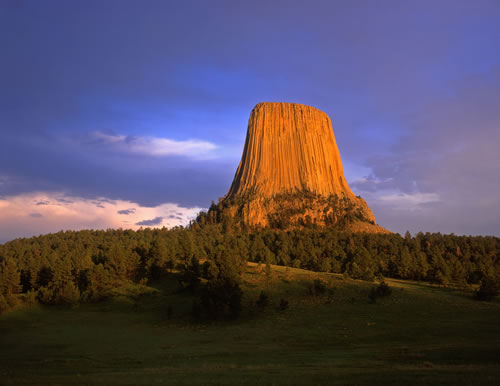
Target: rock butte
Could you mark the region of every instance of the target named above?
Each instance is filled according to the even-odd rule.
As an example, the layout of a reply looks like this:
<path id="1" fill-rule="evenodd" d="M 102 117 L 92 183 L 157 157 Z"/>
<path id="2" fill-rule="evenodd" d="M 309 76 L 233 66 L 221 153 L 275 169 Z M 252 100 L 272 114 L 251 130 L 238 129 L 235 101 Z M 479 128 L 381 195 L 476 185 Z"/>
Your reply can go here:
<path id="1" fill-rule="evenodd" d="M 320 195 L 343 194 L 351 198 L 355 197 L 345 179 L 339 152 L 336 143 L 330 119 L 327 114 L 313 107 L 291 103 L 268 103 L 257 103 L 250 116 L 246 140 L 242 158 L 231 187 L 226 197 L 230 199 L 252 191 L 264 197 L 272 196 L 278 193 L 294 191 L 305 189 Z"/>
<path id="2" fill-rule="evenodd" d="M 331 121 L 327 114 L 313 107 L 294 103 L 276 103 L 267 102 L 257 104 L 251 112 L 243 155 L 232 184 L 226 196 L 208 212 L 218 212 L 211 217 L 219 219 L 232 217 L 249 226 L 264 226 L 273 225 L 284 228 L 304 224 L 304 220 L 320 225 L 340 225 L 355 231 L 389 232 L 375 224 L 375 219 L 366 202 L 351 191 L 344 176 L 342 164 L 332 127 Z"/>

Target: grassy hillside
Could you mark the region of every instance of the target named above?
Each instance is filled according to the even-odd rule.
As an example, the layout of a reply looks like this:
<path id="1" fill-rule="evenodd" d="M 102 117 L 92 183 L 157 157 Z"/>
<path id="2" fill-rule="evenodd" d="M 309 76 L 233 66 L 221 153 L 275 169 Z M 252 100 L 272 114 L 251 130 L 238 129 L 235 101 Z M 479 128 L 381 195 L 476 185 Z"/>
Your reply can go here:
<path id="1" fill-rule="evenodd" d="M 368 294 L 376 284 L 348 279 L 338 275 L 274 266 L 267 274 L 265 267 L 249 263 L 244 278 L 244 309 L 237 321 L 196 324 L 190 318 L 192 299 L 190 293 L 178 293 L 175 279 L 162 281 L 150 287 L 138 285 L 115 290 L 113 298 L 100 303 L 79 305 L 75 308 L 45 308 L 37 306 L 17 310 L 0 317 L 0 384 L 10 385 L 27 383 L 50 384 L 305 384 L 329 383 L 348 384 L 497 384 L 500 377 L 500 302 L 479 302 L 473 300 L 470 293 L 416 282 L 388 280 L 393 294 L 374 303 L 369 303 Z M 310 287 L 314 279 L 320 279 L 327 289 L 323 294 L 311 294 Z M 269 294 L 269 304 L 263 308 L 255 305 L 262 289 Z M 277 307 L 283 297 L 290 304 L 285 311 Z"/>

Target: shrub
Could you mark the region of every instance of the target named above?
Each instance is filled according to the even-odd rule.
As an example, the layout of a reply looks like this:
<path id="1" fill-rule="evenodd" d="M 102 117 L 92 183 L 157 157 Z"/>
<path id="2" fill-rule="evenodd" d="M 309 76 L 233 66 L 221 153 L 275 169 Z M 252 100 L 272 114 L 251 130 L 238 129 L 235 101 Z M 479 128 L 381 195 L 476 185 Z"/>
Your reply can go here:
<path id="1" fill-rule="evenodd" d="M 238 284 L 230 280 L 217 280 L 208 282 L 200 291 L 200 297 L 201 317 L 209 320 L 226 319 L 233 319 L 238 317 L 242 308 L 242 300 L 243 292 Z"/>
<path id="2" fill-rule="evenodd" d="M 77 286 L 71 281 L 66 282 L 52 283 L 47 287 L 43 287 L 39 288 L 37 296 L 38 301 L 43 304 L 52 305 L 72 305 L 78 303 L 80 299 L 80 293 Z"/>
<path id="3" fill-rule="evenodd" d="M 183 265 L 181 269 L 182 273 L 179 280 L 181 287 L 188 288 L 194 294 L 199 287 L 201 282 L 200 278 L 202 273 L 202 266 L 200 266 L 198 259 L 192 258 L 191 263 Z"/>
<path id="4" fill-rule="evenodd" d="M 267 279 L 271 279 L 272 277 L 272 269 L 269 263 L 270 262 L 267 262 L 265 268 L 265 274 Z"/>
<path id="5" fill-rule="evenodd" d="M 268 305 L 269 301 L 269 298 L 266 292 L 262 291 L 261 292 L 258 299 L 256 303 L 258 307 L 263 309 L 264 308 Z"/>
<path id="6" fill-rule="evenodd" d="M 494 278 L 486 278 L 481 281 L 480 287 L 474 294 L 474 299 L 482 301 L 491 301 L 495 297 L 500 294 L 500 286 Z"/>
<path id="7" fill-rule="evenodd" d="M 9 305 L 8 305 L 7 301 L 1 293 L 0 295 L 0 315 L 4 312 L 9 309 Z"/>
<path id="8" fill-rule="evenodd" d="M 333 302 L 333 297 L 335 293 L 336 288 L 334 287 L 332 287 L 327 289 L 327 299 L 325 303 L 325 304 L 329 304 Z"/>
<path id="9" fill-rule="evenodd" d="M 375 303 L 378 298 L 381 298 L 386 297 L 391 295 L 392 291 L 388 284 L 383 281 L 377 286 L 372 288 L 369 294 L 369 298 L 372 303 Z"/>
<path id="10" fill-rule="evenodd" d="M 327 288 L 324 283 L 320 280 L 319 279 L 315 279 L 309 286 L 309 291 L 312 296 L 321 295 L 325 294 L 327 290 Z"/>
<path id="11" fill-rule="evenodd" d="M 24 301 L 26 304 L 31 306 L 36 304 L 37 302 L 37 291 L 31 290 L 24 294 Z"/>

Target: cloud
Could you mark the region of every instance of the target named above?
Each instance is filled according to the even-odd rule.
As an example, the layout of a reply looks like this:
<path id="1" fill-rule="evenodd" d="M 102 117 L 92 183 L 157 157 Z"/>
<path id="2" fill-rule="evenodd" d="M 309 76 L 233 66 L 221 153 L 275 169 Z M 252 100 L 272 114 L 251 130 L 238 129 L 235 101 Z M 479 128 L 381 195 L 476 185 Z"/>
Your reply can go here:
<path id="1" fill-rule="evenodd" d="M 65 195 L 61 193 L 37 192 L 10 196 L 6 196 L 0 199 L 0 243 L 14 238 L 30 236 L 64 230 L 123 228 L 136 230 L 143 226 L 164 226 L 169 228 L 180 225 L 184 226 L 204 208 L 198 207 L 183 207 L 174 203 L 165 203 L 151 207 L 143 206 L 127 200 L 112 200 L 104 198 L 90 200 L 85 198 Z M 40 202 L 53 202 L 58 204 L 50 205 L 36 205 Z M 57 197 L 65 199 L 57 201 Z M 123 212 L 129 213 L 124 217 Z"/>
<path id="2" fill-rule="evenodd" d="M 389 189 L 394 188 L 394 178 L 378 179 L 371 174 L 367 176 L 362 178 L 361 178 L 349 183 L 350 187 L 358 191 L 363 192 L 375 192 L 381 190 Z"/>
<path id="3" fill-rule="evenodd" d="M 61 197 L 57 198 L 56 197 L 56 201 L 60 203 L 69 204 L 73 203 L 73 201 L 71 200 L 69 200 L 65 198 L 59 198 Z"/>
<path id="4" fill-rule="evenodd" d="M 211 142 L 193 139 L 181 141 L 166 138 L 156 137 L 143 137 L 128 135 L 109 134 L 101 132 L 93 132 L 88 143 L 109 147 L 121 152 L 159 157 L 168 156 L 184 156 L 194 158 L 203 158 L 212 155 L 217 146 Z"/>
<path id="5" fill-rule="evenodd" d="M 435 193 L 416 193 L 412 194 L 401 193 L 397 194 L 383 195 L 377 198 L 379 201 L 392 208 L 398 210 L 411 210 L 409 211 L 417 210 L 423 205 L 427 205 L 432 203 L 436 203 L 440 201 L 439 195 Z"/>
<path id="6" fill-rule="evenodd" d="M 151 226 L 160 225 L 163 221 L 163 217 L 155 217 L 154 219 L 148 220 L 143 220 L 139 222 L 138 222 L 134 225 L 143 226 Z"/>
<path id="7" fill-rule="evenodd" d="M 380 152 L 376 149 L 368 152 L 363 165 L 370 169 L 363 178 L 358 178 L 349 185 L 365 198 L 373 210 L 378 223 L 394 231 L 403 232 L 407 229 L 413 232 L 424 231 L 463 234 L 491 234 L 500 236 L 500 177 L 500 160 L 498 148 L 500 133 L 500 66 L 495 66 L 487 71 L 449 82 L 449 94 L 433 97 L 432 103 L 422 104 L 411 117 L 401 121 L 402 125 L 411 129 L 397 139 L 389 152 Z"/>
<path id="8" fill-rule="evenodd" d="M 117 211 L 118 214 L 125 215 L 133 214 L 135 212 L 135 208 L 131 208 L 129 209 L 125 209 Z M 103 207 L 102 204 L 101 207 Z"/>
<path id="9" fill-rule="evenodd" d="M 21 137 L 14 139 L 0 141 L 0 177 L 3 182 L 0 186 L 0 195 L 10 196 L 33 192 L 64 192 L 69 196 L 83 197 L 91 199 L 102 197 L 113 199 L 128 200 L 146 206 L 155 206 L 165 202 L 175 202 L 184 207 L 203 206 L 226 193 L 238 164 L 236 159 L 231 161 L 221 158 L 206 160 L 216 153 L 205 154 L 202 158 L 174 156 L 170 157 L 152 157 L 148 155 L 117 151 L 113 146 L 86 145 L 80 140 L 70 139 L 71 135 L 54 136 L 50 138 Z M 52 203 L 57 203 L 56 199 L 61 197 L 53 197 Z M 19 157 L 20 153 L 28 156 Z M 100 201 L 95 205 L 103 205 Z"/>
<path id="10" fill-rule="evenodd" d="M 35 205 L 39 206 L 44 205 L 48 205 L 50 204 L 49 201 L 40 201 L 35 204 Z"/>

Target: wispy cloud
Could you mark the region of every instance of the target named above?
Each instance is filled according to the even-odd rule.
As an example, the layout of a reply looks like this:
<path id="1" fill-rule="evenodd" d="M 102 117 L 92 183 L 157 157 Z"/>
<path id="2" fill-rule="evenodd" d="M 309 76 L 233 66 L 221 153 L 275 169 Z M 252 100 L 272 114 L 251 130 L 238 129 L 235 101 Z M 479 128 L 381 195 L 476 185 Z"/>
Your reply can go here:
<path id="1" fill-rule="evenodd" d="M 191 139 L 180 141 L 167 138 L 146 136 L 141 137 L 137 136 L 113 134 L 104 133 L 99 131 L 91 134 L 90 143 L 97 144 L 113 148 L 118 151 L 158 157 L 167 156 L 183 156 L 195 158 L 202 158 L 213 154 L 217 147 L 216 145 L 210 142 L 196 139 Z"/>
<path id="2" fill-rule="evenodd" d="M 440 196 L 436 193 L 414 193 L 412 194 L 401 193 L 397 194 L 382 195 L 377 199 L 386 205 L 395 209 L 410 210 L 416 210 L 423 205 L 440 202 Z"/>
<path id="3" fill-rule="evenodd" d="M 363 192 L 369 192 L 371 193 L 383 190 L 389 189 L 393 189 L 395 184 L 394 179 L 390 178 L 381 179 L 373 177 L 373 174 L 367 175 L 369 176 L 359 178 L 349 183 L 350 187 L 358 191 Z"/>

